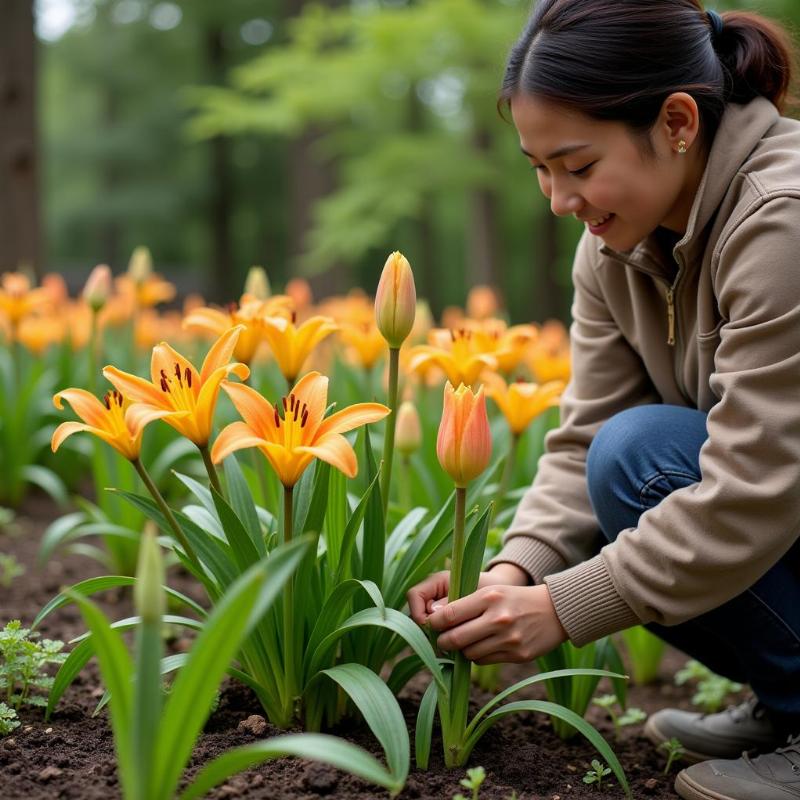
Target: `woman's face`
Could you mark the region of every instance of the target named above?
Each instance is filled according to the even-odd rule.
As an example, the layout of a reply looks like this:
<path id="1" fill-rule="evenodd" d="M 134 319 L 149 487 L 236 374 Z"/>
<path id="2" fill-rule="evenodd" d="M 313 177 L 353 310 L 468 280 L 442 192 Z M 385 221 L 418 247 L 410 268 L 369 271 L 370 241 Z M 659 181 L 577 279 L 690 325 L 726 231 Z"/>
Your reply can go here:
<path id="1" fill-rule="evenodd" d="M 642 144 L 623 123 L 596 120 L 579 112 L 543 99 L 517 93 L 511 103 L 512 116 L 520 138 L 521 149 L 536 171 L 542 192 L 550 199 L 552 212 L 559 216 L 573 215 L 585 223 L 590 233 L 599 237 L 612 249 L 620 251 L 630 250 L 660 225 L 684 234 L 696 187 L 691 168 L 697 154 L 679 155 L 676 151 L 669 127 L 656 125 L 652 138 L 655 156 L 643 154 Z"/>

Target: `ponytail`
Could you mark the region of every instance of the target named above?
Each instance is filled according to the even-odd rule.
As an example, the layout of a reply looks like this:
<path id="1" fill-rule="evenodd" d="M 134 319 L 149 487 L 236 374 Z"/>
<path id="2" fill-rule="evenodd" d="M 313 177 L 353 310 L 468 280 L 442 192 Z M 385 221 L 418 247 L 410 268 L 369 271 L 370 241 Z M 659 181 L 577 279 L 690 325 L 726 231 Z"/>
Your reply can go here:
<path id="1" fill-rule="evenodd" d="M 722 26 L 704 11 L 699 0 L 538 0 L 523 33 L 509 54 L 499 102 L 510 103 L 517 93 L 535 95 L 571 107 L 599 120 L 622 121 L 636 132 L 647 135 L 657 118 L 664 101 L 672 92 L 688 92 L 698 104 L 704 141 L 712 141 L 728 102 L 744 103 L 763 95 L 783 111 L 788 101 L 794 62 L 794 48 L 788 33 L 778 24 L 752 12 L 727 12 L 721 15 Z"/>

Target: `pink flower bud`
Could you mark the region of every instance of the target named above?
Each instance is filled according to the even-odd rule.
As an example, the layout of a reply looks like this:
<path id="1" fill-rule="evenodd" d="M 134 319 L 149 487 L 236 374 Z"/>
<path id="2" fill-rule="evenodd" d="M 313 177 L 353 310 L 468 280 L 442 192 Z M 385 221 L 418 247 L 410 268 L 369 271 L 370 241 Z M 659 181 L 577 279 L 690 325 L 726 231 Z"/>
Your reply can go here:
<path id="1" fill-rule="evenodd" d="M 484 392 L 482 385 L 476 394 L 468 387 L 461 383 L 456 391 L 450 382 L 446 382 L 444 393 L 444 407 L 437 440 L 437 456 L 442 467 L 454 481 L 457 487 L 463 488 L 487 468 L 491 454 L 491 439 Z"/>
<path id="2" fill-rule="evenodd" d="M 397 250 L 389 256 L 385 264 L 378 286 L 375 299 L 375 313 L 377 326 L 390 348 L 399 349 L 411 331 L 414 323 L 416 306 L 416 293 L 413 275 L 409 261 Z"/>
<path id="3" fill-rule="evenodd" d="M 409 401 L 405 401 L 400 405 L 397 418 L 395 438 L 395 446 L 398 451 L 406 455 L 411 455 L 419 449 L 422 443 L 422 433 L 420 419 L 415 405 Z"/>

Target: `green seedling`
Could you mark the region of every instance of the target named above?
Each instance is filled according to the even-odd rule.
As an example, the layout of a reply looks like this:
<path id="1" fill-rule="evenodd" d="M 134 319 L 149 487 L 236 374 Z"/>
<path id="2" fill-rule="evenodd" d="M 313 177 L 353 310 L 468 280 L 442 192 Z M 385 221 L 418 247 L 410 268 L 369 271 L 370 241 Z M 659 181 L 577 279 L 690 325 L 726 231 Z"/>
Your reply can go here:
<path id="1" fill-rule="evenodd" d="M 16 711 L 4 703 L 0 701 L 0 736 L 4 736 L 9 734 L 20 725 L 18 720 Z"/>
<path id="2" fill-rule="evenodd" d="M 618 699 L 615 695 L 607 694 L 593 699 L 592 703 L 603 708 L 611 719 L 615 733 L 615 738 L 619 739 L 621 728 L 627 726 L 640 723 L 647 718 L 647 714 L 639 708 L 622 709 Z M 618 713 L 616 706 L 623 713 Z"/>
<path id="3" fill-rule="evenodd" d="M 460 785 L 467 789 L 471 790 L 471 796 L 469 800 L 478 800 L 480 788 L 486 777 L 485 771 L 483 767 L 478 766 L 467 770 L 467 778 L 460 779 Z M 453 800 L 468 800 L 463 794 L 459 793 L 453 797 Z"/>
<path id="4" fill-rule="evenodd" d="M 592 759 L 591 764 L 592 768 L 587 771 L 583 778 L 583 782 L 589 785 L 596 784 L 596 788 L 600 789 L 603 778 L 611 773 L 611 769 L 607 767 L 603 763 L 596 759 Z"/>
<path id="5" fill-rule="evenodd" d="M 39 641 L 39 634 L 22 627 L 20 620 L 12 620 L 0 632 L 0 694 L 4 695 L 5 702 L 15 710 L 26 704 L 45 707 L 48 701 L 40 695 L 31 693 L 35 690 L 49 691 L 53 684 L 53 678 L 46 674 L 46 668 L 51 664 L 62 664 L 67 654 L 61 653 L 64 642 L 46 639 Z"/>
<path id="6" fill-rule="evenodd" d="M 25 573 L 25 567 L 19 563 L 14 555 L 10 554 L 0 553 L 0 585 L 4 588 L 9 588 L 15 578 L 20 576 Z"/>
<path id="7" fill-rule="evenodd" d="M 663 772 L 664 776 L 668 774 L 674 762 L 682 759 L 685 754 L 685 749 L 678 738 L 673 737 L 669 740 L 661 743 L 658 748 L 666 751 L 667 755 L 667 759 L 665 768 Z"/>
<path id="8" fill-rule="evenodd" d="M 683 685 L 690 681 L 696 681 L 696 691 L 691 700 L 692 704 L 698 706 L 706 713 L 714 713 L 721 709 L 727 697 L 742 690 L 742 685 L 711 672 L 706 666 L 695 660 L 689 660 L 681 670 L 677 672 L 674 679 L 677 686 Z"/>

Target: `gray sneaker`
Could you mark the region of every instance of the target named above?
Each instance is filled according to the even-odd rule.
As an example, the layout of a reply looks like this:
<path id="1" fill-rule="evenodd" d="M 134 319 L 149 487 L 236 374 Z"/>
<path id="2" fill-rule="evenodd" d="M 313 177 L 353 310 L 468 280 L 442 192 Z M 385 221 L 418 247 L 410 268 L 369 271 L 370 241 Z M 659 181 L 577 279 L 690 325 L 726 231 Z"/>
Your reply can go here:
<path id="1" fill-rule="evenodd" d="M 789 740 L 787 745 L 767 754 L 751 758 L 745 753 L 737 760 L 714 760 L 695 765 L 681 771 L 675 780 L 675 790 L 683 800 L 797 800 L 800 796 L 800 735 Z"/>
<path id="2" fill-rule="evenodd" d="M 737 706 L 731 706 L 724 711 L 713 714 L 705 714 L 674 709 L 663 709 L 650 716 L 644 728 L 645 735 L 657 745 L 674 737 L 680 741 L 685 750 L 684 760 L 696 762 L 712 759 L 735 759 L 745 751 L 756 749 L 769 752 L 785 741 L 785 734 L 779 734 L 765 713 L 763 705 L 754 696 Z"/>

